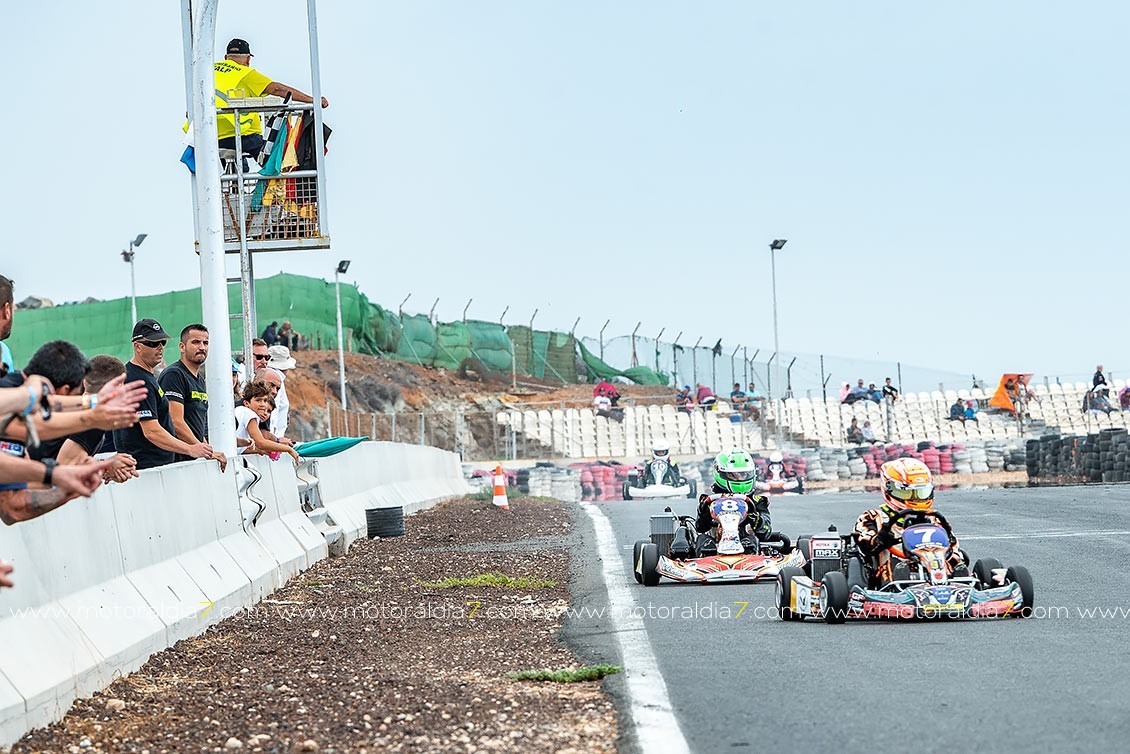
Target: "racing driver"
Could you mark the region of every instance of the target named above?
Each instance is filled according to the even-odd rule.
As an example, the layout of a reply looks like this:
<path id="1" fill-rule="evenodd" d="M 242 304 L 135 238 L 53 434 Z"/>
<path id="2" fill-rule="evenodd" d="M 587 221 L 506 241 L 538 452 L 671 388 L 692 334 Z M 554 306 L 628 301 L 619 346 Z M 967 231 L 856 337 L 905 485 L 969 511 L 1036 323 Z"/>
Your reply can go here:
<path id="1" fill-rule="evenodd" d="M 644 467 L 646 476 L 645 481 L 651 484 L 665 484 L 664 479 L 653 477 L 652 462 L 656 460 L 664 460 L 668 465 L 667 475 L 673 476 L 676 485 L 682 476 L 677 465 L 670 456 L 670 444 L 664 439 L 655 439 L 652 444 L 651 457 L 644 461 Z"/>
<path id="2" fill-rule="evenodd" d="M 743 498 L 748 507 L 747 515 L 739 527 L 741 531 L 747 530 L 761 542 L 780 537 L 787 545 L 787 541 L 782 535 L 772 532 L 769 502 L 766 497 L 752 494 L 756 480 L 757 468 L 751 455 L 742 449 L 734 449 L 718 455 L 713 465 L 713 483 L 710 492 L 700 496 L 695 528 L 701 537 L 706 536 L 714 524 L 711 515 L 711 504 L 721 496 Z"/>
<path id="3" fill-rule="evenodd" d="M 954 576 L 968 576 L 968 557 L 958 548 L 958 541 L 946 519 L 934 509 L 934 489 L 931 472 L 925 464 L 913 458 L 902 458 L 884 463 L 879 470 L 884 502 L 880 507 L 865 511 L 858 518 L 852 534 L 859 549 L 870 561 L 879 585 L 897 578 L 906 578 L 908 574 L 897 572 L 908 568 L 896 545 L 900 545 L 904 521 L 910 513 L 922 514 L 927 521 L 942 527 L 951 541 L 946 560 Z"/>

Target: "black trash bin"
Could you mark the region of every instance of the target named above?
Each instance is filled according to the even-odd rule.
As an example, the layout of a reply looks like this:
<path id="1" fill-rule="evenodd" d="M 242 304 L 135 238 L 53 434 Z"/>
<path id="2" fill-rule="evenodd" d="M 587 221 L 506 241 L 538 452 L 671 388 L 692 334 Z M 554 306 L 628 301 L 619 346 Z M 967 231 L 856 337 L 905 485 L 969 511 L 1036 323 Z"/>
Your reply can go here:
<path id="1" fill-rule="evenodd" d="M 375 508 L 366 510 L 367 538 L 404 536 L 404 515 L 402 507 L 395 507 Z"/>

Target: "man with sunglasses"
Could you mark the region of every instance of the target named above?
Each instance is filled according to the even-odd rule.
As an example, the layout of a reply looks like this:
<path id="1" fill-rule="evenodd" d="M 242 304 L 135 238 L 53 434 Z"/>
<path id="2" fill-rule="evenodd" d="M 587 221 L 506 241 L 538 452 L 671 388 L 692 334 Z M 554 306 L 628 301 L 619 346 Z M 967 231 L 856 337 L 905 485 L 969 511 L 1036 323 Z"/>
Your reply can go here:
<path id="1" fill-rule="evenodd" d="M 214 449 L 205 442 L 187 442 L 177 439 L 169 407 L 169 402 L 154 375 L 155 368 L 162 363 L 165 343 L 170 337 L 155 319 L 142 319 L 133 328 L 133 357 L 126 365 L 126 381 L 143 380 L 147 393 L 136 411 L 137 423 L 129 428 L 114 431 L 113 440 L 118 451 L 134 456 L 139 470 L 175 463 L 177 453 L 189 457 L 211 459 L 215 457 Z"/>
<path id="2" fill-rule="evenodd" d="M 879 470 L 884 502 L 879 508 L 865 511 L 858 518 L 852 535 L 860 551 L 869 561 L 867 571 L 870 575 L 871 585 L 877 587 L 890 581 L 908 577 L 908 567 L 900 552 L 891 553 L 892 548 L 901 543 L 905 518 L 916 513 L 944 529 L 951 543 L 946 558 L 952 571 L 959 575 L 967 575 L 968 557 L 959 549 L 958 541 L 946 519 L 934 509 L 934 487 L 930 470 L 923 462 L 912 458 L 900 458 L 883 464 Z"/>

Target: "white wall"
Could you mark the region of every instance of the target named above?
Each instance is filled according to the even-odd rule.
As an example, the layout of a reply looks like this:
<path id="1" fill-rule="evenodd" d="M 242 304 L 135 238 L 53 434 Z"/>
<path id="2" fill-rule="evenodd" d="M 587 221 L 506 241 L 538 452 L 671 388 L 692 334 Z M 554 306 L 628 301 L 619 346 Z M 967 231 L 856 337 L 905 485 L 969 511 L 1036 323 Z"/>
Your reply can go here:
<path id="1" fill-rule="evenodd" d="M 217 464 L 198 461 L 149 470 L 127 484 L 103 486 L 93 497 L 74 501 L 40 518 L 0 529 L 0 557 L 14 563 L 16 588 L 0 591 L 0 746 L 10 745 L 28 731 L 60 719 L 75 700 L 107 687 L 113 679 L 138 669 L 151 655 L 200 632 L 226 615 L 257 602 L 327 554 L 326 540 L 301 509 L 294 468 L 287 460 L 246 459 L 262 477 L 250 492 L 267 507 L 253 526 L 247 523 L 256 507 L 239 498 L 234 463 L 222 474 Z M 409 513 L 443 498 L 468 493 L 456 455 L 428 447 L 368 442 L 317 462 L 322 500 L 350 541 L 365 534 L 365 508 L 400 505 Z"/>

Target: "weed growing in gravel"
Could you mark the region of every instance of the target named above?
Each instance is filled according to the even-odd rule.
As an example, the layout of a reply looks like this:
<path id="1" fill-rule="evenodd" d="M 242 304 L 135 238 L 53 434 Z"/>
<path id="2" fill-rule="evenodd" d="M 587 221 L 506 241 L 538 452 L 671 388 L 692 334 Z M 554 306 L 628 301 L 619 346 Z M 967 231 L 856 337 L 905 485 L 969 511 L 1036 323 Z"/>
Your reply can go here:
<path id="1" fill-rule="evenodd" d="M 483 489 L 468 496 L 469 500 L 481 502 L 489 502 L 493 501 L 493 488 Z M 506 493 L 508 500 L 525 500 L 528 496 L 515 487 L 506 486 Z"/>
<path id="2" fill-rule="evenodd" d="M 552 580 L 534 579 L 526 577 L 512 577 L 497 572 L 495 573 L 486 573 L 468 577 L 450 577 L 437 582 L 417 582 L 419 586 L 439 589 L 467 587 L 514 588 L 518 589 L 527 588 L 550 588 L 556 586 L 556 582 Z"/>
<path id="3" fill-rule="evenodd" d="M 585 667 L 575 670 L 532 670 L 507 673 L 506 677 L 517 680 L 547 681 L 557 683 L 569 683 L 599 680 L 605 676 L 621 672 L 622 667 L 609 664 L 599 664 Z"/>

